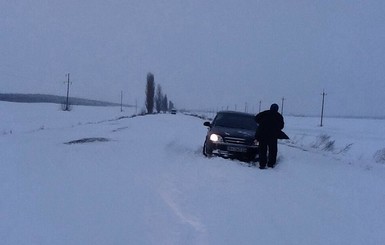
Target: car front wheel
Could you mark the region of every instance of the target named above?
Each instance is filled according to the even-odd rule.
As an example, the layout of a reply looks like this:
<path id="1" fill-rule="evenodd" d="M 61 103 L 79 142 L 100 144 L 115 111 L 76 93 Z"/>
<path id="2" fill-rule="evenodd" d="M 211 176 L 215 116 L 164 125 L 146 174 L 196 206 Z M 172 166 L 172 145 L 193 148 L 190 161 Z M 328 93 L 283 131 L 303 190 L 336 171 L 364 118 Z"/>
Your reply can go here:
<path id="1" fill-rule="evenodd" d="M 246 158 L 248 162 L 256 162 L 257 161 L 256 157 L 256 153 L 251 153 L 247 154 Z"/>
<path id="2" fill-rule="evenodd" d="M 212 155 L 212 148 L 211 150 L 208 146 L 207 148 L 206 141 L 203 146 L 203 155 L 205 155 L 207 157 L 211 157 Z"/>

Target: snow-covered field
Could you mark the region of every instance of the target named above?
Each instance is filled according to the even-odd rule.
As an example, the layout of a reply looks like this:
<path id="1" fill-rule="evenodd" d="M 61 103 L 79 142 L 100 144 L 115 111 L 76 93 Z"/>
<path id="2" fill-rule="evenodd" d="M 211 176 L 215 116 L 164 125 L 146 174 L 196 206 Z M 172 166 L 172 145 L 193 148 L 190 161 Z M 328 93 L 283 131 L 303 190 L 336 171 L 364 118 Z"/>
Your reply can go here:
<path id="1" fill-rule="evenodd" d="M 297 245 L 322 244 L 385 244 L 385 120 L 363 119 L 325 119 L 323 128 L 319 127 L 319 118 L 285 117 L 285 132 L 292 138 L 279 144 L 279 163 L 275 169 L 260 170 L 235 161 L 218 158 L 205 159 L 200 152 L 206 131 L 202 119 L 181 114 L 173 115 L 167 114 L 131 117 L 132 111 L 119 112 L 120 108 L 108 107 L 76 107 L 70 112 L 62 112 L 57 105 L 45 104 L 23 104 L 0 102 L 0 240 L 2 245 L 36 244 L 58 245 L 89 244 L 289 244 Z"/>

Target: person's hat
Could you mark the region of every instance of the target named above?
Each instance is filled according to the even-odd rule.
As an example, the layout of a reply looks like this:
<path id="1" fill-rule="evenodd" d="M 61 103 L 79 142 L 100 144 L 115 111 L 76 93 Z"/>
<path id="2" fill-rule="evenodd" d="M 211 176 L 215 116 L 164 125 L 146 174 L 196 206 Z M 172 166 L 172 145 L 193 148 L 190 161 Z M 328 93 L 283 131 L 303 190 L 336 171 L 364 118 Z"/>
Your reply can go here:
<path id="1" fill-rule="evenodd" d="M 273 111 L 278 112 L 279 106 L 278 105 L 274 103 L 274 104 L 271 105 L 270 110 Z"/>

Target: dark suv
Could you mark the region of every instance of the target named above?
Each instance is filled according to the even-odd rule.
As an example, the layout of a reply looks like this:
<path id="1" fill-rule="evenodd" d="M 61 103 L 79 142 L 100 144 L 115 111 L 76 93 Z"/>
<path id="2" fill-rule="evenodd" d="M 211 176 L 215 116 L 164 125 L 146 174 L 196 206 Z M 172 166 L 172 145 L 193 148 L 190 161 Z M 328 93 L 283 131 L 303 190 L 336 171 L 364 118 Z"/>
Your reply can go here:
<path id="1" fill-rule="evenodd" d="M 207 133 L 203 148 L 203 154 L 209 157 L 213 155 L 218 155 L 227 158 L 235 158 L 248 161 L 255 161 L 258 150 L 259 143 L 255 138 L 255 133 L 257 129 L 258 125 L 255 120 L 254 115 L 246 113 L 230 111 L 222 111 L 217 113 L 217 114 L 212 122 L 204 122 L 204 126 L 208 126 L 208 133 Z"/>

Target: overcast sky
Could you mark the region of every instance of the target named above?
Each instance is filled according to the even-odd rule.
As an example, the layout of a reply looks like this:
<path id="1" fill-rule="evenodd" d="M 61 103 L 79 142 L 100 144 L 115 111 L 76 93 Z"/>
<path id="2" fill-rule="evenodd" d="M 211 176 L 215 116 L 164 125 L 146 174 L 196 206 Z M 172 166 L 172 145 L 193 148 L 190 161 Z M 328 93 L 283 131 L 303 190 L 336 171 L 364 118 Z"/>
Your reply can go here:
<path id="1" fill-rule="evenodd" d="M 280 104 L 284 96 L 284 114 L 319 115 L 321 110 L 322 92 L 325 88 L 325 115 L 372 116 L 385 117 L 385 1 L 381 0 L 313 0 L 233 0 L 192 0 L 137 1 L 125 0 L 0 0 L 0 92 L 43 93 L 66 95 L 65 74 L 70 73 L 72 82 L 70 94 L 74 96 L 119 102 L 123 90 L 125 103 L 134 104 L 136 100 L 139 106 L 144 108 L 146 74 L 151 71 L 155 76 L 155 83 L 160 84 L 170 100 L 179 108 L 232 109 L 245 110 L 246 104 L 248 112 L 258 112 L 260 100 L 264 110 L 273 102 Z"/>

